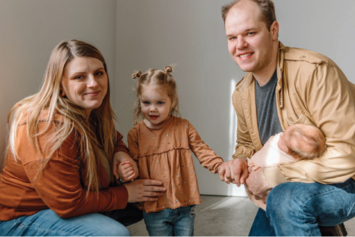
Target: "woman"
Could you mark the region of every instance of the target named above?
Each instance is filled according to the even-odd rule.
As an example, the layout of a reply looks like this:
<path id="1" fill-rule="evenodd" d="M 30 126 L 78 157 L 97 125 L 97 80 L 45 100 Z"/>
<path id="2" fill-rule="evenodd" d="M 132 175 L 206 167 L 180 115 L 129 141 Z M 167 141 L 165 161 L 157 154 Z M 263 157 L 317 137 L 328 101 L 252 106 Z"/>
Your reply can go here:
<path id="1" fill-rule="evenodd" d="M 93 46 L 81 41 L 73 40 L 60 43 L 52 52 L 45 75 L 45 80 L 40 92 L 17 103 L 10 112 L 9 117 L 10 130 L 5 165 L 0 178 L 0 235 L 77 235 L 99 235 L 103 236 L 118 235 L 131 235 L 124 225 L 140 220 L 142 214 L 126 203 L 155 200 L 165 189 L 158 180 L 139 180 L 119 186 L 112 186 L 119 162 L 132 161 L 122 140 L 122 135 L 115 130 L 114 123 L 115 116 L 110 103 L 110 91 L 106 63 L 101 53 Z M 126 220 L 123 224 L 116 220 Z"/>

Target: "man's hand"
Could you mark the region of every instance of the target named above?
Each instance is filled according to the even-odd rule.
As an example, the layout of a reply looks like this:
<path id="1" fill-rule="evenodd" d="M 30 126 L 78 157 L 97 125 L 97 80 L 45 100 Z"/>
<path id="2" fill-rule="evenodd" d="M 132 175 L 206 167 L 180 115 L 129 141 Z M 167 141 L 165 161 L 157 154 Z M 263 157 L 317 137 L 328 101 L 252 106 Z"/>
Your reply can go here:
<path id="1" fill-rule="evenodd" d="M 272 188 L 268 182 L 266 180 L 264 176 L 261 168 L 254 170 L 250 166 L 249 171 L 249 176 L 246 180 L 247 187 L 252 196 L 253 194 L 257 200 L 263 200 L 265 204 L 266 203 L 266 199 L 268 194 Z"/>
<path id="2" fill-rule="evenodd" d="M 229 183 L 233 183 L 237 185 L 239 187 L 242 183 L 243 185 L 245 181 L 248 176 L 248 167 L 247 162 L 241 159 L 235 159 L 223 163 L 219 168 L 218 172 L 221 181 L 224 181 L 229 184 Z"/>
<path id="3" fill-rule="evenodd" d="M 113 174 L 116 178 L 117 179 L 121 178 L 123 182 L 130 180 L 132 180 L 138 177 L 139 173 L 138 168 L 136 163 L 127 153 L 123 152 L 117 152 L 114 154 L 113 163 Z M 129 173 L 130 170 L 129 167 L 131 165 L 133 168 L 133 176 L 131 175 L 133 177 L 127 176 L 124 175 L 123 177 L 119 176 L 124 174 L 120 172 L 120 174 L 118 173 L 119 171 L 120 170 L 126 174 L 127 173 Z M 130 165 L 125 165 L 123 164 L 129 163 Z M 126 178 L 128 177 L 129 179 L 125 179 L 124 181 L 125 176 Z M 120 169 L 120 164 L 122 164 Z M 128 169 L 127 172 L 125 170 Z"/>

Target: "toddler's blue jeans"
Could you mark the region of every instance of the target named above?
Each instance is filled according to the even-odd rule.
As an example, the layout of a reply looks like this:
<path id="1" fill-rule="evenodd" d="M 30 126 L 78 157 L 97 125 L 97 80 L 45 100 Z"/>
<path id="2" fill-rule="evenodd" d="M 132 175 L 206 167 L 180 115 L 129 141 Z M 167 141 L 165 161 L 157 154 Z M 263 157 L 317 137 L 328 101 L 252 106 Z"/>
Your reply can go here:
<path id="1" fill-rule="evenodd" d="M 284 183 L 279 185 L 272 189 L 268 196 L 266 212 L 261 209 L 259 209 L 249 234 L 251 236 L 321 236 L 318 226 L 334 226 L 353 218 L 355 215 L 355 182 L 352 178 L 343 183 L 325 185 L 318 183 Z"/>
<path id="2" fill-rule="evenodd" d="M 175 209 L 170 209 L 168 208 L 164 210 L 157 212 L 151 212 L 147 214 L 144 210 L 143 212 L 144 220 L 148 231 L 150 236 L 194 236 L 194 228 L 195 210 L 194 212 L 195 205 L 190 206 L 182 207 Z"/>
<path id="3" fill-rule="evenodd" d="M 55 212 L 50 209 L 43 210 L 30 216 L 24 216 L 8 221 L 0 221 L 0 236 L 130 236 L 131 234 L 125 226 L 126 225 L 132 224 L 142 219 L 142 212 L 135 208 L 128 203 L 126 209 L 113 211 L 106 213 L 93 213 L 66 219 L 59 217 Z"/>

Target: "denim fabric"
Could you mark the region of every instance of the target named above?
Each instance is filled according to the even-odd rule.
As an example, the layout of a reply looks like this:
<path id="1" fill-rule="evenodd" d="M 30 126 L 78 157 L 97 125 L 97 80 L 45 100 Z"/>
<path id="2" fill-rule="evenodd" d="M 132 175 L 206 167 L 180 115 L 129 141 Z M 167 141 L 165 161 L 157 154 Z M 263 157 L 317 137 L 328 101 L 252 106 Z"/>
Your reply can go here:
<path id="1" fill-rule="evenodd" d="M 266 217 L 266 213 L 263 209 L 259 208 L 250 231 L 249 236 L 276 236 L 274 229 L 270 226 L 270 222 L 267 216 Z"/>
<path id="2" fill-rule="evenodd" d="M 355 182 L 352 178 L 343 183 L 326 185 L 318 183 L 287 183 L 281 184 L 272 189 L 267 199 L 267 206 L 266 213 L 261 211 L 258 212 L 249 235 L 261 236 L 265 233 L 271 233 L 270 228 L 273 228 L 277 236 L 321 236 L 318 226 L 334 226 L 353 218 L 355 215 L 354 203 L 355 205 Z M 259 224 L 264 221 L 266 224 Z"/>
<path id="3" fill-rule="evenodd" d="M 104 214 L 94 213 L 71 218 L 65 219 L 60 217 L 50 209 L 43 210 L 31 216 L 23 216 L 13 220 L 7 221 L 0 221 L 0 235 L 5 236 L 130 236 L 131 234 L 125 226 L 112 218 L 116 218 L 119 220 L 125 217 L 127 219 L 125 223 L 130 223 L 138 221 L 142 219 L 141 211 L 132 209 L 128 217 L 126 211 L 126 209 L 131 209 L 132 205 L 128 205 L 125 210 L 117 210 Z"/>
<path id="4" fill-rule="evenodd" d="M 159 212 L 151 212 L 149 213 L 143 212 L 144 220 L 148 231 L 150 236 L 194 236 L 194 228 L 195 210 L 194 212 L 195 205 L 191 205 L 193 206 L 182 207 L 175 209 L 170 209 L 168 208 Z"/>
<path id="5" fill-rule="evenodd" d="M 143 211 L 140 210 L 134 206 L 130 203 L 128 203 L 125 209 L 115 210 L 108 212 L 101 213 L 117 221 L 125 226 L 128 226 L 137 222 L 141 221 L 143 218 Z"/>

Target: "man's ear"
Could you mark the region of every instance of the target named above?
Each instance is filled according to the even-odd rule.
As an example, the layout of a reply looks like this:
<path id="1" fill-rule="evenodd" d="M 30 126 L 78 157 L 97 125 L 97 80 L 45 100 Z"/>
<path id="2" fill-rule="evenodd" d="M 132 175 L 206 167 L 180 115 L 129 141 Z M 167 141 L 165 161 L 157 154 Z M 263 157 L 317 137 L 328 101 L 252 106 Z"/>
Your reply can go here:
<path id="1" fill-rule="evenodd" d="M 276 21 L 274 21 L 271 26 L 270 28 L 270 32 L 272 36 L 272 40 L 278 40 L 279 28 L 279 23 Z"/>

